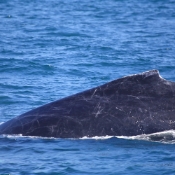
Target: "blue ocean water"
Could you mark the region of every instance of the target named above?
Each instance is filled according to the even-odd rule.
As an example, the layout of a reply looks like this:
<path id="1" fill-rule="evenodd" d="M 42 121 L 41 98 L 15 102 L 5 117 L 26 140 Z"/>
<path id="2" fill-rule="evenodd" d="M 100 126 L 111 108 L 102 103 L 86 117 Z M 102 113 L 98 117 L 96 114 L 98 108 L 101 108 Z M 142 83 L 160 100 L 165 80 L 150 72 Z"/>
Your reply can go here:
<path id="1" fill-rule="evenodd" d="M 31 109 L 47 103 L 127 75 L 138 73 L 152 69 L 158 69 L 162 77 L 175 82 L 175 0 L 133 0 L 95 0 L 82 1 L 74 0 L 67 0 L 63 1 L 53 0 L 47 1 L 27 0 L 23 1 L 17 0 L 0 0 L 0 97 L 0 122 L 4 122 Z M 0 175 L 29 175 L 33 174 L 52 175 L 81 174 L 107 174 L 111 175 L 118 174 L 156 174 L 175 175 L 175 145 L 173 141 L 168 141 L 164 139 L 167 135 L 175 138 L 175 131 L 166 131 L 168 133 L 160 134 L 164 140 L 154 140 L 152 136 L 142 136 L 127 138 L 108 137 L 100 138 L 63 139 L 11 136 L 0 136 Z"/>

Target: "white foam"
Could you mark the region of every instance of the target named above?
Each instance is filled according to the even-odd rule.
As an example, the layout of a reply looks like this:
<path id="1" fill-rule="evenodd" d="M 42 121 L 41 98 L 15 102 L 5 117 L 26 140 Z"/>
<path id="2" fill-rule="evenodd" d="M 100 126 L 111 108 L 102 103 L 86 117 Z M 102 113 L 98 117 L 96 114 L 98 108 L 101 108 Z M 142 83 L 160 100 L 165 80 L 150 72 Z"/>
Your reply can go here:
<path id="1" fill-rule="evenodd" d="M 13 135 L 8 134 L 4 134 L 0 136 L 4 138 L 15 139 L 21 139 L 25 138 L 34 139 L 58 139 L 60 138 L 48 137 L 34 136 L 24 136 L 21 134 L 11 134 Z"/>
<path id="2" fill-rule="evenodd" d="M 83 137 L 79 139 L 90 139 L 101 140 L 113 138 L 125 139 L 132 140 L 140 140 L 156 142 L 167 143 L 171 144 L 175 144 L 175 130 L 169 130 L 161 132 L 160 132 L 149 134 L 144 134 L 133 136 L 107 136 L 109 135 L 105 136 L 101 136 L 87 137 Z"/>
<path id="3" fill-rule="evenodd" d="M 98 136 L 90 137 L 86 136 L 81 138 L 80 139 L 84 140 L 89 139 L 102 140 L 109 139 L 115 136 L 111 136 L 105 135 L 107 136 Z"/>
<path id="4" fill-rule="evenodd" d="M 107 135 L 105 136 L 95 136 L 91 137 L 87 136 L 80 138 L 78 138 L 78 139 L 82 140 L 86 140 L 90 139 L 95 140 L 104 140 L 114 138 L 122 139 L 135 140 L 140 140 L 156 142 L 171 144 L 175 144 L 175 130 L 168 130 L 166 131 L 160 132 L 149 134 L 144 134 L 133 136 L 111 136 Z M 2 137 L 4 138 L 15 139 L 23 139 L 27 138 L 32 139 L 61 139 L 59 138 L 49 137 L 31 136 L 24 136 L 21 134 L 12 135 L 8 135 L 4 134 L 5 135 L 1 135 L 1 139 Z M 77 138 L 69 138 L 67 139 L 76 140 Z"/>
<path id="5" fill-rule="evenodd" d="M 145 134 L 134 136 L 118 136 L 117 138 L 129 139 L 134 140 L 139 140 L 152 141 L 156 142 L 169 143 L 175 144 L 175 130 L 168 130 L 166 131 L 160 132 L 149 134 Z"/>

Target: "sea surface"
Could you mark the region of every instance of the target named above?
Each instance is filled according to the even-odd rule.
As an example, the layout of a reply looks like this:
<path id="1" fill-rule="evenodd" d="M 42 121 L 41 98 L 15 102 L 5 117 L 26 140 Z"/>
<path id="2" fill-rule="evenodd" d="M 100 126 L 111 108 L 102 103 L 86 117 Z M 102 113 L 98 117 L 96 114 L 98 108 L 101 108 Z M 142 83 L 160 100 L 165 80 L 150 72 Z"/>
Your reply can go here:
<path id="1" fill-rule="evenodd" d="M 121 77 L 142 72 L 153 69 L 157 69 L 163 78 L 171 81 L 175 81 L 175 0 L 63 0 L 0 0 L 0 124 L 25 112 L 42 105 L 102 84 Z M 86 137 L 77 139 L 64 139 L 33 137 L 24 137 L 20 135 L 4 135 L 0 136 L 0 175 L 91 175 L 133 175 L 137 174 L 150 175 L 175 175 L 175 131 L 171 130 L 160 133 L 154 133 L 150 135 L 143 135 L 131 137 L 113 137 L 107 136 L 90 138 Z"/>

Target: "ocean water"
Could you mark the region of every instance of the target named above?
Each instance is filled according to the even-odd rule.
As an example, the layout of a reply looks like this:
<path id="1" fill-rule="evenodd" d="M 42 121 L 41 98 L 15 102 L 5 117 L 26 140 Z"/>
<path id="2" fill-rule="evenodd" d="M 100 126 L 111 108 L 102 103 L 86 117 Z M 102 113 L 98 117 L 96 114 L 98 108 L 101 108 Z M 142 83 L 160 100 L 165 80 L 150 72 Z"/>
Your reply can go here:
<path id="1" fill-rule="evenodd" d="M 175 0 L 102 0 L 87 0 L 67 0 L 63 1 L 59 0 L 27 0 L 23 1 L 17 0 L 0 0 L 0 120 L 1 123 L 34 108 L 47 103 L 107 82 L 128 75 L 138 73 L 153 69 L 158 69 L 162 77 L 171 81 L 175 81 Z M 88 174 L 107 174 L 111 175 L 122 174 L 130 175 L 139 174 L 153 174 L 175 175 L 175 131 L 171 130 L 160 133 L 154 133 L 151 135 L 145 135 L 130 137 L 101 137 L 73 139 L 63 139 L 32 137 L 27 137 L 6 135 L 0 136 L 0 175 L 49 175 Z"/>

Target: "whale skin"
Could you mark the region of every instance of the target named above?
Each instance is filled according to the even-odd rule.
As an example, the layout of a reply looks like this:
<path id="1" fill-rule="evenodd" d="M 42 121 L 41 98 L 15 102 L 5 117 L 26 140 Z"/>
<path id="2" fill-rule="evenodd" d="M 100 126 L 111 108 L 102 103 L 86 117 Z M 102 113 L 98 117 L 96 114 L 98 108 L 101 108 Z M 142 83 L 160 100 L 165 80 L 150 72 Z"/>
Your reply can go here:
<path id="1" fill-rule="evenodd" d="M 24 136 L 38 136 L 45 137 L 68 138 L 80 138 L 85 136 L 89 137 L 98 136 L 133 136 L 143 134 L 148 134 L 168 130 L 175 129 L 175 82 L 170 82 L 160 77 L 158 70 L 152 70 L 142 73 L 123 77 L 94 88 L 78 93 L 56 101 L 47 104 L 32 110 L 16 117 L 0 125 L 0 134 L 21 134 Z"/>

